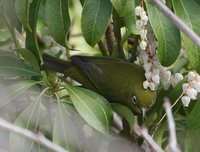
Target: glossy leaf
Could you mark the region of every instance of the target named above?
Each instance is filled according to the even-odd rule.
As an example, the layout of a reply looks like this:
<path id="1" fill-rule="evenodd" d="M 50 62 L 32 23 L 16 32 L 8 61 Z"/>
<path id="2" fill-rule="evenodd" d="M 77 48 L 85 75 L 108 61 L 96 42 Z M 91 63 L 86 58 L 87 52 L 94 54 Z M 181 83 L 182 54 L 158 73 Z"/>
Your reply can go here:
<path id="1" fill-rule="evenodd" d="M 49 31 L 52 36 L 55 40 L 56 41 L 62 45 L 65 46 L 65 44 L 66 36 L 69 30 L 70 26 L 70 20 L 68 6 L 68 0 L 46 0 L 46 6 L 45 10 L 46 18 L 46 22 L 48 26 Z"/>
<path id="2" fill-rule="evenodd" d="M 15 6 L 16 14 L 21 23 L 29 30 L 31 30 L 30 26 L 29 25 L 29 0 L 15 0 Z"/>
<path id="3" fill-rule="evenodd" d="M 29 80 L 23 80 L 25 81 L 20 81 L 10 85 L 4 88 L 2 88 L 2 91 L 0 88 L 0 92 L 3 93 L 0 99 L 0 107 L 1 107 L 7 104 L 13 99 L 14 99 L 23 93 L 30 88 L 37 84 L 37 81 Z"/>
<path id="4" fill-rule="evenodd" d="M 79 88 L 68 86 L 65 88 L 68 90 L 69 94 L 74 106 L 76 109 L 89 125 L 90 125 L 97 130 L 103 133 L 107 133 L 109 131 L 109 127 L 112 120 L 112 110 L 109 103 L 108 102 L 105 98 L 90 90 L 85 89 L 83 88 Z"/>
<path id="5" fill-rule="evenodd" d="M 123 17 L 125 13 L 126 8 L 129 0 L 110 0 L 113 6 L 117 12 L 120 17 Z"/>
<path id="6" fill-rule="evenodd" d="M 35 70 L 31 67 L 23 62 L 21 60 L 14 56 L 10 53 L 2 53 L 1 51 L 0 56 L 0 75 L 3 76 L 40 76 L 40 72 Z"/>
<path id="7" fill-rule="evenodd" d="M 194 0 L 189 0 L 191 1 L 185 0 L 172 0 L 174 9 L 177 16 L 181 18 L 193 31 L 199 35 L 200 35 L 200 27 L 199 29 L 200 22 L 199 17 L 200 19 L 200 13 L 199 15 L 200 9 L 200 5 Z M 181 33 L 183 45 L 184 50 L 187 52 L 188 58 L 192 66 L 196 69 L 199 74 L 200 72 L 200 48 L 197 47 L 185 34 Z"/>
<path id="8" fill-rule="evenodd" d="M 160 61 L 163 66 L 169 66 L 173 64 L 177 58 L 179 54 L 181 46 L 181 43 L 180 32 L 173 23 L 164 16 L 156 7 L 151 5 L 149 1 L 148 3 L 146 3 L 149 20 L 150 22 L 156 37 L 158 42 L 158 48 L 157 46 L 158 56 Z"/>
<path id="9" fill-rule="evenodd" d="M 16 49 L 17 52 L 20 53 L 26 62 L 27 63 L 29 63 L 34 69 L 39 71 L 40 69 L 39 65 L 37 61 L 37 59 L 33 53 L 29 50 L 28 49 L 20 48 L 21 49 Z"/>
<path id="10" fill-rule="evenodd" d="M 40 51 L 38 47 L 37 37 L 36 30 L 37 21 L 38 17 L 38 13 L 40 6 L 40 4 L 41 0 L 29 0 L 29 8 L 28 19 L 28 23 L 30 27 L 30 30 L 26 30 L 26 34 L 25 45 L 26 49 L 30 50 L 30 51 L 36 56 L 39 66 L 41 62 L 40 55 Z"/>
<path id="11" fill-rule="evenodd" d="M 199 121 L 200 115 L 200 100 L 196 100 L 198 101 L 194 101 L 192 102 L 196 102 L 196 103 L 193 109 L 188 118 L 187 123 L 187 129 L 185 130 L 184 151 L 187 152 L 199 152 L 200 150 L 200 125 Z"/>
<path id="12" fill-rule="evenodd" d="M 135 121 L 134 115 L 131 110 L 127 107 L 121 104 L 116 103 L 112 103 L 111 105 L 114 111 L 116 111 L 122 118 L 127 119 L 125 120 L 129 123 L 130 129 L 131 133 L 132 132 L 134 128 L 134 121 L 135 123 L 134 119 Z"/>
<path id="13" fill-rule="evenodd" d="M 134 34 L 138 34 L 138 31 L 136 29 L 136 24 L 135 26 L 136 21 L 135 10 L 135 5 L 134 0 L 128 0 L 127 3 L 126 10 L 125 8 L 124 21 L 125 27 L 127 28 L 129 32 Z"/>
<path id="14" fill-rule="evenodd" d="M 111 15 L 112 10 L 112 6 L 109 0 L 88 0 L 86 1 L 85 2 L 83 8 L 81 20 L 81 26 L 83 34 L 83 35 L 85 39 L 89 45 L 93 46 L 99 42 L 101 38 L 104 34 L 108 25 L 109 20 Z"/>
<path id="15" fill-rule="evenodd" d="M 85 122 L 83 120 L 73 107 L 69 105 L 61 103 L 62 104 L 58 104 L 56 112 L 56 117 L 53 132 L 53 142 L 57 144 L 70 151 L 71 152 L 76 151 L 81 151 L 80 146 L 81 140 L 79 136 L 80 136 L 81 129 Z"/>
<path id="16" fill-rule="evenodd" d="M 136 20 L 135 11 L 135 4 L 134 0 L 110 0 L 112 4 L 119 16 L 124 18 L 124 22 L 125 26 L 128 30 L 131 33 L 138 34 L 138 31 L 136 31 L 135 24 Z"/>

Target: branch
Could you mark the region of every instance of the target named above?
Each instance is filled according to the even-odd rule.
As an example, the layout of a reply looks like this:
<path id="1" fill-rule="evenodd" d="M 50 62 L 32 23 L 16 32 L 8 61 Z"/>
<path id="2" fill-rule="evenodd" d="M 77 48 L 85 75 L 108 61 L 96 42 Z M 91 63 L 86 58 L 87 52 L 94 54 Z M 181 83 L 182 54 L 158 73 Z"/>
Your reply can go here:
<path id="1" fill-rule="evenodd" d="M 98 43 L 98 45 L 103 56 L 108 56 L 108 53 L 101 39 Z"/>
<path id="2" fill-rule="evenodd" d="M 176 132 L 175 123 L 174 121 L 171 109 L 171 105 L 168 98 L 164 98 L 164 102 L 163 106 L 166 112 L 167 116 L 168 123 L 169 135 L 169 144 L 170 152 L 180 152 L 180 148 L 179 150 L 177 141 Z"/>
<path id="3" fill-rule="evenodd" d="M 194 42 L 200 49 L 200 37 L 193 31 L 179 18 L 165 5 L 160 1 L 162 0 L 149 0 L 152 4 L 156 6 L 165 16 L 169 19 L 184 33 L 190 38 L 192 42 Z"/>
<path id="4" fill-rule="evenodd" d="M 58 152 L 69 152 L 58 145 L 56 144 L 55 144 L 43 136 L 44 135 L 34 133 L 26 129 L 20 127 L 5 120 L 1 118 L 0 119 L 0 127 L 4 129 L 15 133 L 21 135 L 34 141 L 40 144 L 53 151 Z"/>
<path id="5" fill-rule="evenodd" d="M 149 145 L 149 147 L 150 145 L 152 149 L 156 152 L 164 152 L 164 150 L 160 148 L 150 135 L 148 133 L 147 129 L 143 127 L 140 127 L 136 122 L 134 128 L 134 129 L 136 133 L 140 136 L 142 136 Z"/>
<path id="6" fill-rule="evenodd" d="M 125 55 L 123 49 L 121 35 L 121 23 L 120 19 L 121 20 L 119 16 L 115 10 L 113 10 L 113 29 L 115 37 L 115 38 L 117 45 L 117 49 L 119 54 L 119 58 L 124 59 L 125 57 Z"/>

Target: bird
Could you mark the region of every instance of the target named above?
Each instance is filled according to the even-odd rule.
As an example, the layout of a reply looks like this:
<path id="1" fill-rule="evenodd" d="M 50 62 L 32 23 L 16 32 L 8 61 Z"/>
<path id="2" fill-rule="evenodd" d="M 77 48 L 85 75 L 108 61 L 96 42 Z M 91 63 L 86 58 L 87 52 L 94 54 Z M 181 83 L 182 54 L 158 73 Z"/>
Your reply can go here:
<path id="1" fill-rule="evenodd" d="M 50 55 L 46 53 L 43 53 L 42 58 L 43 60 L 42 69 L 48 70 L 64 74 L 65 77 L 69 77 L 74 80 L 81 84 L 84 88 L 92 90 L 106 98 L 109 102 L 114 103 L 119 103 L 126 106 L 135 114 L 141 114 L 141 112 L 144 117 L 146 111 L 151 108 L 155 101 L 156 92 L 149 89 L 143 89 L 143 82 L 145 81 L 144 70 L 142 67 L 136 64 L 125 61 L 121 59 L 110 57 L 98 56 L 100 57 L 94 56 L 85 56 L 75 55 L 70 57 L 70 61 L 59 59 Z"/>

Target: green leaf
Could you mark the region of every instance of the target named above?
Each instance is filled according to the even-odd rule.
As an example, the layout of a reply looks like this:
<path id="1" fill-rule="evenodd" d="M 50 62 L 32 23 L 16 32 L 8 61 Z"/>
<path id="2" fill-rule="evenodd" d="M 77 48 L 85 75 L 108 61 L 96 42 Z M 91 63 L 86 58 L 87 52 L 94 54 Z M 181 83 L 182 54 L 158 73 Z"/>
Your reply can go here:
<path id="1" fill-rule="evenodd" d="M 185 0 L 172 0 L 174 9 L 177 16 L 181 18 L 193 31 L 199 35 L 200 35 L 200 27 L 199 29 L 200 22 L 199 17 L 200 19 L 200 13 L 199 15 L 200 9 L 200 5 L 194 0 L 189 0 L 191 1 Z M 200 48 L 193 43 L 184 33 L 181 33 L 183 45 L 184 50 L 187 52 L 188 58 L 191 64 L 196 70 L 199 74 L 200 72 Z"/>
<path id="2" fill-rule="evenodd" d="M 104 34 L 108 25 L 109 20 L 111 15 L 112 10 L 112 6 L 109 0 L 88 0 L 86 1 L 85 2 L 83 8 L 81 20 L 81 26 L 83 34 L 83 35 L 85 39 L 89 45 L 93 46 L 99 42 L 101 38 Z"/>
<path id="3" fill-rule="evenodd" d="M 194 0 L 199 4 L 200 6 L 200 1 L 199 0 Z"/>
<path id="4" fill-rule="evenodd" d="M 37 61 L 37 59 L 33 53 L 29 50 L 24 48 L 19 48 L 21 49 L 15 49 L 17 52 L 21 54 L 25 61 L 25 62 L 30 64 L 35 70 L 39 71 L 40 69 L 40 67 Z"/>
<path id="5" fill-rule="evenodd" d="M 41 76 L 40 71 L 37 71 L 33 69 L 33 68 L 26 64 L 16 57 L 10 53 L 1 52 L 0 55 L 0 76 L 12 76 L 10 77 L 15 76 Z"/>
<path id="6" fill-rule="evenodd" d="M 113 6 L 117 12 L 120 17 L 123 17 L 125 13 L 126 8 L 129 0 L 110 0 Z"/>
<path id="7" fill-rule="evenodd" d="M 83 88 L 79 88 L 68 86 L 66 88 L 68 91 L 71 99 L 76 109 L 89 125 L 90 125 L 97 130 L 103 133 L 107 133 L 109 131 L 109 127 L 112 120 L 112 111 L 111 107 L 109 103 L 105 98 L 90 90 L 85 89 Z"/>
<path id="8" fill-rule="evenodd" d="M 31 30 L 30 26 L 29 25 L 29 0 L 15 0 L 15 6 L 16 14 L 21 23 L 29 30 Z"/>
<path id="9" fill-rule="evenodd" d="M 199 124 L 200 116 L 200 100 L 196 100 L 198 101 L 192 101 L 197 103 L 195 105 L 187 120 L 187 128 L 185 132 L 184 151 L 187 152 L 199 152 L 200 150 L 200 122 Z"/>
<path id="10" fill-rule="evenodd" d="M 71 22 L 70 23 L 70 19 L 68 7 L 68 0 L 46 0 L 46 6 L 45 10 L 46 18 L 46 22 L 48 26 L 49 31 L 53 38 L 59 43 L 64 46 L 66 45 L 65 40 L 66 40 L 66 36 L 69 30 Z"/>
<path id="11" fill-rule="evenodd" d="M 31 104 L 21 113 L 19 115 L 15 121 L 14 124 L 18 125 L 19 126 L 30 130 L 34 132 L 38 132 L 40 129 L 39 124 L 40 126 L 41 119 L 41 115 L 43 115 L 45 111 L 44 112 L 45 108 L 41 106 L 41 99 L 42 93 L 37 99 L 36 101 Z M 40 152 L 41 151 L 48 151 L 44 149 L 37 143 L 20 135 L 19 135 L 12 133 L 11 133 L 9 138 L 10 140 L 10 148 L 11 152 L 15 152 L 36 151 Z"/>
<path id="12" fill-rule="evenodd" d="M 135 24 L 136 20 L 135 11 L 135 4 L 134 0 L 110 0 L 112 4 L 119 16 L 124 18 L 124 22 L 125 26 L 128 30 L 129 32 L 134 34 L 138 34 L 138 32 L 135 27 L 136 27 Z"/>
<path id="13" fill-rule="evenodd" d="M 15 0 L 7 0 L 3 3 L 5 3 L 4 8 L 5 11 L 7 16 L 8 16 L 8 17 L 10 21 L 12 26 L 13 25 L 20 33 L 22 30 L 22 25 L 21 25 L 19 20 L 18 19 L 16 15 L 15 6 Z"/>
<path id="14" fill-rule="evenodd" d="M 39 8 L 40 8 L 40 4 L 41 0 L 29 0 L 29 8 L 28 19 L 28 23 L 30 27 L 30 30 L 26 30 L 26 36 L 25 45 L 26 49 L 30 50 L 37 58 L 37 61 L 40 66 L 41 60 L 40 55 L 40 51 L 38 47 L 37 37 L 36 30 L 37 21 Z"/>
<path id="15" fill-rule="evenodd" d="M 116 103 L 112 103 L 111 105 L 114 111 L 115 111 L 122 117 L 126 119 L 129 124 L 130 128 L 130 132 L 132 132 L 134 128 L 134 123 L 135 123 L 134 119 L 135 121 L 134 115 L 131 110 L 127 107 L 121 104 Z"/>
<path id="16" fill-rule="evenodd" d="M 187 123 L 187 128 L 190 129 L 195 130 L 200 132 L 200 125 L 199 121 L 200 117 L 200 109 L 199 111 L 200 107 L 200 99 L 196 101 L 193 102 L 197 102 L 196 103 L 193 109 L 188 118 Z"/>
<path id="17" fill-rule="evenodd" d="M 0 91 L 1 93 L 4 92 L 3 93 L 0 100 L 0 107 L 1 107 L 7 104 L 13 99 L 14 99 L 23 93 L 30 88 L 37 84 L 37 81 L 29 80 L 25 80 L 23 81 L 17 82 L 6 87 L 2 89 L 2 91 Z"/>
<path id="18" fill-rule="evenodd" d="M 181 43 L 180 32 L 173 23 L 164 16 L 156 7 L 151 5 L 149 1 L 148 3 L 146 3 L 149 20 L 150 22 L 156 37 L 158 42 L 158 46 L 157 50 L 158 52 L 158 56 L 160 61 L 163 66 L 169 66 L 173 64 L 176 60 L 179 54 L 181 46 Z"/>
<path id="19" fill-rule="evenodd" d="M 135 10 L 135 5 L 134 0 L 128 0 L 126 6 L 124 17 L 124 22 L 125 26 L 128 30 L 129 32 L 134 34 L 138 34 L 138 31 L 136 29 L 136 24 L 135 26 L 136 21 Z"/>
<path id="20" fill-rule="evenodd" d="M 73 107 L 69 105 L 61 103 L 60 105 L 59 102 L 56 111 L 56 117 L 53 132 L 53 142 L 57 144 L 70 151 L 70 152 L 75 151 L 81 151 L 80 146 L 81 140 L 79 136 L 83 126 L 85 123 L 83 120 Z M 83 149 L 82 150 L 83 152 Z"/>
<path id="21" fill-rule="evenodd" d="M 153 137 L 153 138 L 157 144 L 161 147 L 163 143 L 164 139 L 164 134 L 167 129 L 166 123 L 165 123 L 161 125 L 156 131 Z"/>

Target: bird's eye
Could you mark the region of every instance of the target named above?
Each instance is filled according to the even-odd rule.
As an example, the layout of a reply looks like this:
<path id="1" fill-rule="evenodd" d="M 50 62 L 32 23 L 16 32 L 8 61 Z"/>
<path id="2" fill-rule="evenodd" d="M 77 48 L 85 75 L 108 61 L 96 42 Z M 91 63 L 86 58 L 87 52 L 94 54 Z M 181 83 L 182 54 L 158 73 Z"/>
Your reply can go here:
<path id="1" fill-rule="evenodd" d="M 137 104 L 137 100 L 136 96 L 133 95 L 132 98 L 132 102 L 135 104 Z"/>

